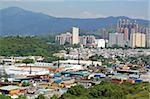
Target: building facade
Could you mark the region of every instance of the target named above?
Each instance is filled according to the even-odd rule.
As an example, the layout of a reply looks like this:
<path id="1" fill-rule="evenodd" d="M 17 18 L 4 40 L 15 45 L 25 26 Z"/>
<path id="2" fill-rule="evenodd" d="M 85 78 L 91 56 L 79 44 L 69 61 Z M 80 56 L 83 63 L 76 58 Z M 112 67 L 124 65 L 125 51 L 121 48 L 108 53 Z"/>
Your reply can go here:
<path id="1" fill-rule="evenodd" d="M 64 34 L 57 35 L 55 38 L 55 42 L 61 45 L 64 45 L 65 43 L 74 44 L 78 44 L 79 42 L 79 28 L 73 27 L 72 28 L 71 33 L 69 32 L 67 32 Z"/>
<path id="2" fill-rule="evenodd" d="M 117 24 L 117 32 L 120 33 L 124 33 L 124 39 L 127 44 L 130 40 L 130 35 L 131 33 L 135 33 L 139 31 L 139 28 L 137 22 L 136 24 L 136 20 L 132 21 L 128 19 L 120 19 Z"/>
<path id="3" fill-rule="evenodd" d="M 106 43 L 105 39 L 96 39 L 96 44 L 98 48 L 105 48 L 106 47 Z"/>
<path id="4" fill-rule="evenodd" d="M 141 47 L 145 47 L 146 45 L 146 37 L 144 33 L 132 33 L 130 36 L 131 40 L 130 41 L 130 47 L 132 48 Z"/>
<path id="5" fill-rule="evenodd" d="M 114 47 L 116 45 L 120 47 L 124 47 L 125 46 L 124 35 L 123 33 L 109 33 L 109 41 L 108 46 L 110 47 Z"/>
<path id="6" fill-rule="evenodd" d="M 87 37 L 85 36 L 81 36 L 80 39 L 80 44 L 82 44 L 84 46 L 88 45 L 87 44 Z"/>
<path id="7" fill-rule="evenodd" d="M 79 28 L 73 27 L 72 28 L 72 44 L 78 44 L 79 42 Z"/>
<path id="8" fill-rule="evenodd" d="M 85 36 L 80 36 L 80 44 L 84 46 L 95 46 L 95 40 L 96 42 L 95 36 L 91 35 L 87 35 Z"/>
<path id="9" fill-rule="evenodd" d="M 58 35 L 55 37 L 55 42 L 61 45 L 65 45 L 63 44 L 67 43 L 71 44 L 72 42 L 72 34 L 68 32 L 67 33 Z"/>
<path id="10" fill-rule="evenodd" d="M 146 47 L 150 48 L 150 28 L 146 28 Z"/>

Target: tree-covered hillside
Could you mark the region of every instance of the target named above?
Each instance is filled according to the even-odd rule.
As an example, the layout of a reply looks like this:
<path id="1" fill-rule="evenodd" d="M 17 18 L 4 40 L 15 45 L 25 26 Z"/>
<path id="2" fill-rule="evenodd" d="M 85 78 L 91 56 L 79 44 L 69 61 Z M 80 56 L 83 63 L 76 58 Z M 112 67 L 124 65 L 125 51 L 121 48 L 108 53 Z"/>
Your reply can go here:
<path id="1" fill-rule="evenodd" d="M 1 23 L 0 35 L 33 35 L 50 34 L 55 34 L 64 32 L 68 31 L 74 26 L 79 27 L 81 31 L 79 32 L 85 33 L 90 32 L 87 34 L 91 34 L 91 32 L 95 32 L 96 30 L 108 27 L 116 26 L 117 21 L 120 19 L 129 19 L 133 21 L 136 20 L 123 16 L 114 17 L 98 18 L 89 18 L 85 19 L 75 18 L 60 18 L 47 15 L 40 13 L 38 13 L 22 9 L 23 8 L 13 7 L 8 7 L 10 8 L 5 8 L 0 10 L 0 21 L 2 24 Z M 137 23 L 141 25 L 148 26 L 149 26 L 149 22 L 148 20 L 136 19 Z"/>
<path id="2" fill-rule="evenodd" d="M 55 98 L 58 99 L 149 99 L 149 90 L 150 84 L 148 83 L 141 83 L 131 84 L 127 83 L 123 84 L 115 84 L 108 82 L 102 82 L 99 84 L 94 86 L 87 89 L 85 88 L 81 85 L 79 85 L 72 87 L 65 93 L 59 98 Z"/>
<path id="3" fill-rule="evenodd" d="M 59 51 L 60 49 L 64 49 L 62 48 L 64 47 L 55 45 L 49 44 L 48 45 L 46 41 L 41 39 L 37 37 L 24 37 L 14 36 L 10 36 L 8 37 L 0 37 L 0 55 L 5 56 L 20 56 L 35 55 L 40 55 L 45 57 L 49 57 L 50 56 L 55 52 Z"/>

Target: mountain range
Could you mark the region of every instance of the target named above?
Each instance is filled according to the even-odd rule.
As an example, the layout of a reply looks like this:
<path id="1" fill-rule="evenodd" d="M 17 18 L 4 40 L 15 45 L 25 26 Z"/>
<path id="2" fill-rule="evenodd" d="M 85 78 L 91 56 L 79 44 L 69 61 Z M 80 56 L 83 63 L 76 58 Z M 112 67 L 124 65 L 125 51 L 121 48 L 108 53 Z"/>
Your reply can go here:
<path id="1" fill-rule="evenodd" d="M 81 30 L 90 32 L 91 31 L 95 31 L 98 29 L 104 28 L 109 26 L 112 25 L 112 26 L 116 25 L 117 21 L 120 19 L 125 19 L 136 20 L 138 24 L 148 26 L 148 25 L 150 22 L 150 21 L 141 19 L 132 19 L 128 17 L 124 16 L 113 17 L 113 16 L 108 17 L 104 18 L 89 18 L 85 19 L 75 18 L 62 18 L 51 16 L 41 13 L 34 12 L 22 9 L 23 8 L 15 7 L 8 7 L 10 8 L 1 9 L 0 12 L 0 35 L 32 35 L 51 34 L 55 34 L 68 31 L 74 26 L 79 27 Z"/>

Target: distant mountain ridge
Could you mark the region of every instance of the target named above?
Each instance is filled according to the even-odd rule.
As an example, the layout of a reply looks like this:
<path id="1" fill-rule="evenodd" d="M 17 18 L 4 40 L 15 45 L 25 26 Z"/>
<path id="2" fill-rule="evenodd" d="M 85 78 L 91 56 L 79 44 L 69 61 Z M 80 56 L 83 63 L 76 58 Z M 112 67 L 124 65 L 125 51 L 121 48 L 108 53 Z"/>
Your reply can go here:
<path id="1" fill-rule="evenodd" d="M 136 20 L 134 19 L 132 19 L 125 16 L 114 17 L 98 18 L 81 19 L 77 18 L 59 18 L 47 15 L 42 13 L 38 13 L 30 11 L 25 10 L 21 8 L 15 7 L 8 7 L 10 8 L 1 9 L 0 12 L 0 35 L 37 35 L 50 33 L 49 34 L 64 32 L 69 31 L 71 27 L 76 26 L 80 28 L 82 30 L 90 31 L 94 31 L 100 28 L 104 28 L 110 25 L 116 25 L 116 24 L 119 18 L 124 19 Z M 142 25 L 148 25 L 150 22 L 150 21 L 141 19 L 136 19 L 137 22 L 138 23 Z"/>

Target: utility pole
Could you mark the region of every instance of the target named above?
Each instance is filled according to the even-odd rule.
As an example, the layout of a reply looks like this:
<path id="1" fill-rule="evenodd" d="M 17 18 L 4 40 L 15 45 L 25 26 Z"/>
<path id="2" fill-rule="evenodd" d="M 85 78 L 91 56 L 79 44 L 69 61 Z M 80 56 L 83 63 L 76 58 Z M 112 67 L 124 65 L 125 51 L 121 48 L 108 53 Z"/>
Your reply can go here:
<path id="1" fill-rule="evenodd" d="M 60 66 L 60 61 L 58 57 L 58 69 Z"/>
<path id="2" fill-rule="evenodd" d="M 30 75 L 32 73 L 31 64 L 30 66 L 30 73 L 29 71 Z"/>
<path id="3" fill-rule="evenodd" d="M 79 48 L 78 51 L 78 65 L 80 65 L 80 57 Z"/>

